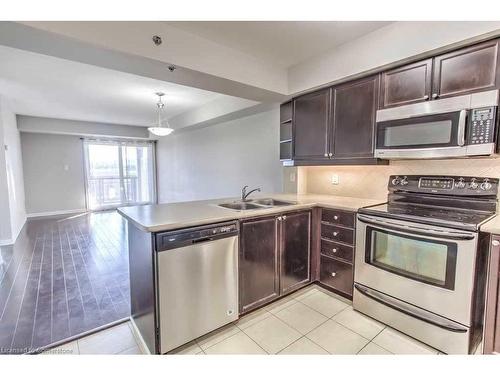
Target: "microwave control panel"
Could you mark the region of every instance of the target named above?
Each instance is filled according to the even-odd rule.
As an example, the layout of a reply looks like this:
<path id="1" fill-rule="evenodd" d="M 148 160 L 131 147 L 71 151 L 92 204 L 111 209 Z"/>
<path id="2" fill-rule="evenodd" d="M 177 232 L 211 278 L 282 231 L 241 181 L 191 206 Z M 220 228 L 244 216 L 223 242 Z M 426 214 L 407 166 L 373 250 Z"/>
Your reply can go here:
<path id="1" fill-rule="evenodd" d="M 494 133 L 496 118 L 496 107 L 485 107 L 487 108 L 472 109 L 470 113 L 470 121 L 468 141 L 469 144 L 477 144 L 494 143 Z"/>

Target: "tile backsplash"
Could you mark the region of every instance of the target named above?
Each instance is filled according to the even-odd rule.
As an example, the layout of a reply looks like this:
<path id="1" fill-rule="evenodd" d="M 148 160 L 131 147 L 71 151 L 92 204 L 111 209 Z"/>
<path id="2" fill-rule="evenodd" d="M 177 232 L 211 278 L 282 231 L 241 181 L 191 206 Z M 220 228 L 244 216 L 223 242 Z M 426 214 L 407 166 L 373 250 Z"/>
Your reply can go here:
<path id="1" fill-rule="evenodd" d="M 310 167 L 298 167 L 300 172 L 296 174 L 300 178 L 297 189 L 299 193 L 322 194 L 327 194 L 343 196 L 376 199 L 385 199 L 387 195 L 387 187 L 388 177 L 393 174 L 400 175 L 420 174 L 425 175 L 456 175 L 500 178 L 500 158 L 475 158 L 473 159 L 433 160 L 409 160 L 391 161 L 389 165 L 381 166 L 332 166 Z M 332 184 L 332 175 L 338 175 L 340 182 L 336 185 Z"/>

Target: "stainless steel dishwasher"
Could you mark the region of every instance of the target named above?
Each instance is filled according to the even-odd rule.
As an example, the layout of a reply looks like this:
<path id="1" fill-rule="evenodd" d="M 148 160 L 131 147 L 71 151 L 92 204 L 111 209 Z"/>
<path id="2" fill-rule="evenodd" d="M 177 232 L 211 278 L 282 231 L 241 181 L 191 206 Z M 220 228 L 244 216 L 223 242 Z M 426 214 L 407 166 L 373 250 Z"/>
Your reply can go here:
<path id="1" fill-rule="evenodd" d="M 209 332 L 238 319 L 238 222 L 221 223 L 156 234 L 157 247 L 158 315 L 160 351 L 165 353 Z"/>

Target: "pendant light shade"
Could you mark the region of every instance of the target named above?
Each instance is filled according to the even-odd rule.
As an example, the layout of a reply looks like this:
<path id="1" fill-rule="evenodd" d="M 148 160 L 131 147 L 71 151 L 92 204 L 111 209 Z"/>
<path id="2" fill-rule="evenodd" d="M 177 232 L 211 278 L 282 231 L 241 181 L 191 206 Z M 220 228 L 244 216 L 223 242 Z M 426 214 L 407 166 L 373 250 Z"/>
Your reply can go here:
<path id="1" fill-rule="evenodd" d="M 157 109 L 158 120 L 156 126 L 148 127 L 148 131 L 157 136 L 166 136 L 172 133 L 175 130 L 169 126 L 167 120 L 163 120 L 163 113 L 165 104 L 162 102 L 162 98 L 165 94 L 161 92 L 157 92 L 156 95 L 158 96 Z"/>

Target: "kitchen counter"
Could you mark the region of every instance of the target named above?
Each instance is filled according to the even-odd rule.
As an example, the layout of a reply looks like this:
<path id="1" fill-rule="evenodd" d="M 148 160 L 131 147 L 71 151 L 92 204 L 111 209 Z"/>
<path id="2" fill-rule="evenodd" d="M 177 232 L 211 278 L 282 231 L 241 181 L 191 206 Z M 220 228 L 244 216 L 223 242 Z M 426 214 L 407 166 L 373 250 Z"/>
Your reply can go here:
<path id="1" fill-rule="evenodd" d="M 480 231 L 493 234 L 500 235 L 500 216 L 497 212 L 497 214 L 495 217 L 488 221 L 480 227 Z"/>
<path id="2" fill-rule="evenodd" d="M 356 211 L 362 207 L 384 203 L 384 201 L 368 199 L 325 195 L 315 195 L 307 194 L 303 195 L 289 194 L 254 194 L 250 199 L 267 198 L 298 202 L 294 205 L 239 211 L 219 207 L 218 204 L 236 201 L 239 198 L 231 198 L 150 205 L 126 207 L 118 208 L 118 212 L 142 231 L 151 232 L 157 232 L 238 219 L 276 214 L 318 206 L 328 208 Z"/>

